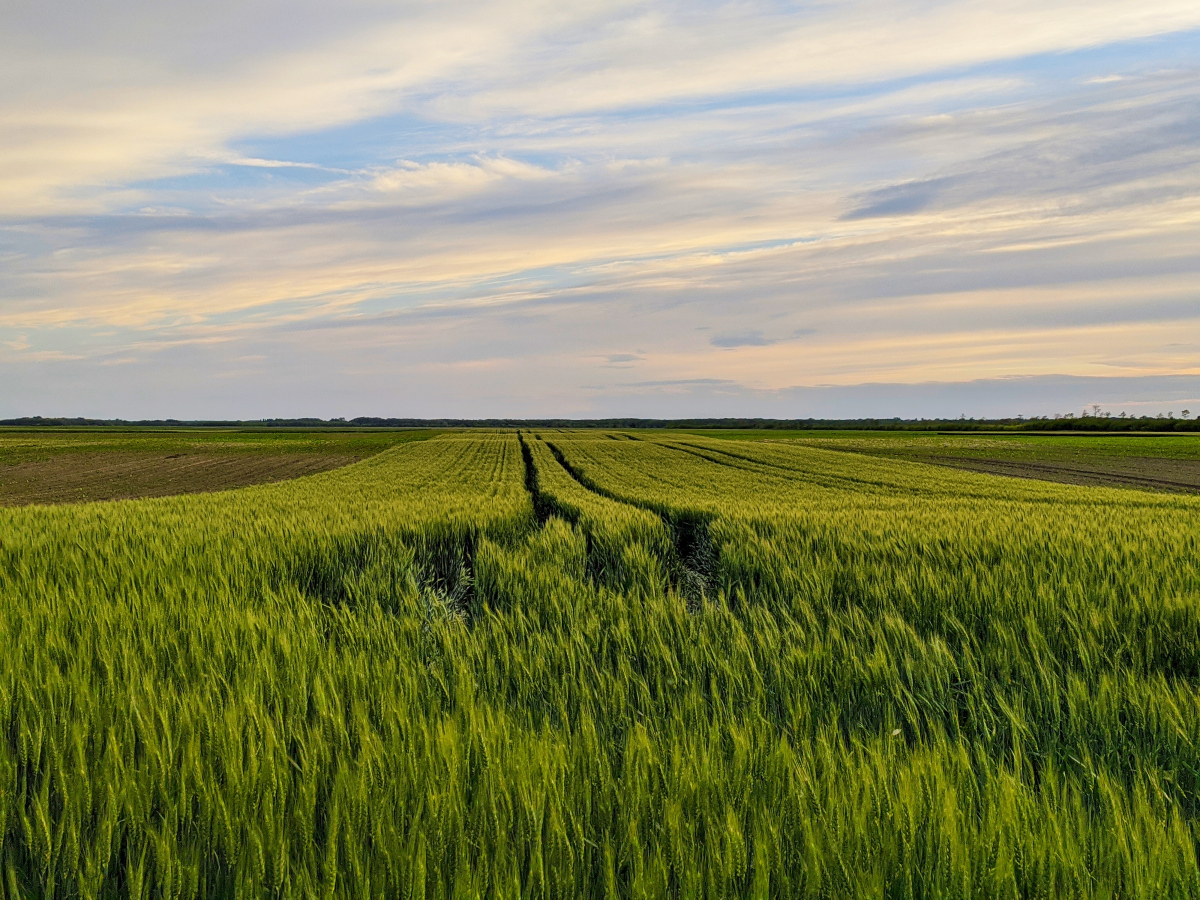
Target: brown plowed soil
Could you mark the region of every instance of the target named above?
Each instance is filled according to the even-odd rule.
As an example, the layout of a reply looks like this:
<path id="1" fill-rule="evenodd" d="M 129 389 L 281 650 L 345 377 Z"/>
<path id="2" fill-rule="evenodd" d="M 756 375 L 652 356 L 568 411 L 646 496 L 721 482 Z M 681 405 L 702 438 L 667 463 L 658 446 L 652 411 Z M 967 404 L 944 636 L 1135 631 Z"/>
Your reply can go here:
<path id="1" fill-rule="evenodd" d="M 1200 492 L 1200 460 L 1138 457 L 1126 457 L 1094 463 L 967 458 L 940 456 L 925 460 L 950 467 L 991 474 L 1037 479 L 1071 484 L 1134 488 L 1146 490 L 1191 493 Z"/>
<path id="2" fill-rule="evenodd" d="M 357 456 L 308 453 L 282 454 L 251 453 L 237 454 L 176 453 L 167 455 L 141 453 L 108 452 L 97 454 L 72 454 L 0 467 L 0 506 L 11 506 L 152 497 L 215 491 L 289 479 L 341 467 L 357 460 Z"/>

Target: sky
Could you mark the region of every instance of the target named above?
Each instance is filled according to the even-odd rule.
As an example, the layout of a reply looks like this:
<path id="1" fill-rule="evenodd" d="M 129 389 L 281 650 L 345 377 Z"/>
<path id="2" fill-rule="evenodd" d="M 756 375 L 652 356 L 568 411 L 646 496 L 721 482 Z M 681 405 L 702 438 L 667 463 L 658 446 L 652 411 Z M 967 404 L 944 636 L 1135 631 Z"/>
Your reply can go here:
<path id="1" fill-rule="evenodd" d="M 0 414 L 142 418 L 609 416 L 921 417 L 1079 414 L 1085 405 L 1134 414 L 1200 412 L 1200 6 L 1195 0 L 760 2 L 625 0 L 431 2 L 216 0 L 207 3 L 7 0 L 0 8 Z"/>

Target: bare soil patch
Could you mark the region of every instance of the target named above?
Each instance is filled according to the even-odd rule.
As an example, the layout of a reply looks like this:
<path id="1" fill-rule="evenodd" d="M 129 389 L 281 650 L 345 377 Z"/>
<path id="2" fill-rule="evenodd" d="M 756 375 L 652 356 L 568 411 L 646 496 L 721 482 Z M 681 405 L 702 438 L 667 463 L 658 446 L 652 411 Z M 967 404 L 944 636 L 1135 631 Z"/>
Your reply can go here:
<path id="1" fill-rule="evenodd" d="M 215 491 L 289 479 L 334 469 L 356 461 L 360 456 L 310 453 L 275 454 L 257 453 L 236 454 L 103 452 L 96 454 L 72 454 L 0 467 L 0 506 L 13 506 L 154 497 Z"/>
<path id="2" fill-rule="evenodd" d="M 1200 493 L 1200 460 L 1141 457 L 1126 457 L 1098 462 L 1069 462 L 971 458 L 936 456 L 924 460 L 941 465 L 978 472 L 1082 485 L 1121 487 L 1170 492 Z"/>

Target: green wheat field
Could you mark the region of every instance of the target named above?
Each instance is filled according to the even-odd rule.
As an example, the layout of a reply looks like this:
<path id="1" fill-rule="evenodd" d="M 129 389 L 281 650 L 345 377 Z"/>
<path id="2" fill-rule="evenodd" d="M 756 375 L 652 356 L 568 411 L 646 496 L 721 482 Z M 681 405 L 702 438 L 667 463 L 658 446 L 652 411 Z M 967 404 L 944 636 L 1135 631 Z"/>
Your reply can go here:
<path id="1" fill-rule="evenodd" d="M 692 898 L 1135 898 L 1200 897 L 1200 497 L 1007 478 L 794 443 L 716 439 L 690 433 L 529 432 L 443 434 L 406 442 L 336 471 L 219 493 L 0 510 L 0 893 L 3 897 Z"/>

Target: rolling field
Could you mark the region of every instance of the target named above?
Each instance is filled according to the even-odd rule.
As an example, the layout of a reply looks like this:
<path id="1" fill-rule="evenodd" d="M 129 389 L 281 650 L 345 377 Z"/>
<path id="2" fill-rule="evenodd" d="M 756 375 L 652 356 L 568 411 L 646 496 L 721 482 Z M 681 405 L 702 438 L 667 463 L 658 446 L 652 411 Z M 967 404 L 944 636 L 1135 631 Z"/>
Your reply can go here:
<path id="1" fill-rule="evenodd" d="M 1002 478 L 811 445 L 665 433 L 473 432 L 406 442 L 336 471 L 229 492 L 0 511 L 0 890 L 4 897 L 1200 897 L 1200 498 Z"/>
<path id="2" fill-rule="evenodd" d="M 405 441 L 428 437 L 431 432 L 257 432 L 168 430 L 80 431 L 0 429 L 0 506 L 9 506 L 138 498 L 214 491 L 282 480 L 341 467 Z"/>

